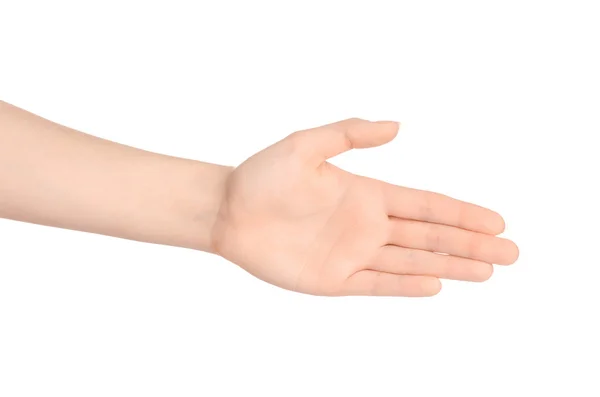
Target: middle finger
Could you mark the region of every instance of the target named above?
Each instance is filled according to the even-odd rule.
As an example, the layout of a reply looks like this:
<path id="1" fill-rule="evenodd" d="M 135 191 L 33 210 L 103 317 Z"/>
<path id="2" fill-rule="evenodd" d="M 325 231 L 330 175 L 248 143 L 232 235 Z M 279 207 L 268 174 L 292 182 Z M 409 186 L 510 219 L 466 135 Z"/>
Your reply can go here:
<path id="1" fill-rule="evenodd" d="M 388 244 L 409 248 L 425 250 L 433 252 L 444 253 L 491 263 L 506 265 L 514 263 L 518 256 L 518 249 L 512 241 L 498 237 L 466 230 L 450 226 L 396 218 L 390 218 L 389 224 L 390 228 Z"/>

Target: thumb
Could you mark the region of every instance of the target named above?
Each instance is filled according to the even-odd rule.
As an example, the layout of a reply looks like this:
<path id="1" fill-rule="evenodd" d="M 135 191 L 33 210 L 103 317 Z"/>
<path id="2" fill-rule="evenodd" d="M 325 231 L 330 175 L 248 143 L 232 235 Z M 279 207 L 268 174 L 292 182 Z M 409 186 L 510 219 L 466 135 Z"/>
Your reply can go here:
<path id="1" fill-rule="evenodd" d="M 380 146 L 390 141 L 397 135 L 399 128 L 399 123 L 394 121 L 380 121 L 374 122 L 357 118 L 353 118 L 315 128 L 299 131 L 289 137 L 295 140 L 294 145 L 299 151 L 309 159 L 314 161 L 317 165 L 330 158 L 354 148 L 366 148 Z"/>

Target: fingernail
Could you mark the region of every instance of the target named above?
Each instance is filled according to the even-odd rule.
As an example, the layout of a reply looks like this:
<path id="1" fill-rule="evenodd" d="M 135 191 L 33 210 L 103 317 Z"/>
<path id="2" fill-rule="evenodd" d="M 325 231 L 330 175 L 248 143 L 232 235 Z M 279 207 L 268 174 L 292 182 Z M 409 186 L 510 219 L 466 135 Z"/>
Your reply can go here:
<path id="1" fill-rule="evenodd" d="M 385 120 L 381 120 L 383 121 L 377 121 L 374 123 L 381 124 L 395 124 L 399 126 L 400 124 L 399 122 L 395 121 Z"/>

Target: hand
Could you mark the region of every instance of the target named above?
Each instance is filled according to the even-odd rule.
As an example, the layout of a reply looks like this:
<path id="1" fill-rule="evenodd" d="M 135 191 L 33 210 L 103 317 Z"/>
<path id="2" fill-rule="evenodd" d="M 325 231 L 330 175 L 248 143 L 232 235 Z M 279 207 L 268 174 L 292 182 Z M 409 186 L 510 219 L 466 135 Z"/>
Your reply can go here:
<path id="1" fill-rule="evenodd" d="M 225 193 L 212 232 L 212 250 L 263 280 L 286 289 L 316 295 L 355 295 L 430 296 L 440 292 L 440 278 L 476 281 L 484 281 L 492 275 L 492 263 L 510 265 L 518 258 L 518 248 L 513 242 L 494 236 L 504 231 L 504 222 L 500 215 L 490 210 L 434 193 L 406 188 L 349 173 L 329 163 L 327 159 L 350 149 L 379 146 L 392 140 L 397 134 L 398 124 L 394 122 L 371 122 L 359 119 L 351 119 L 324 126 L 297 132 L 251 157 L 230 174 L 226 183 Z"/>

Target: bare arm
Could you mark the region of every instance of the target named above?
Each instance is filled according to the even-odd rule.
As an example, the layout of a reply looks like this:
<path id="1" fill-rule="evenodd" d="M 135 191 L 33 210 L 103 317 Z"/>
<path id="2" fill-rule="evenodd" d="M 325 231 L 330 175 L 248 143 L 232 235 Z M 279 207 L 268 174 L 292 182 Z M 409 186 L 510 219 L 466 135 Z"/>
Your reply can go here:
<path id="1" fill-rule="evenodd" d="M 429 296 L 440 292 L 440 278 L 476 281 L 484 281 L 492 275 L 492 264 L 508 265 L 516 261 L 519 250 L 512 241 L 496 236 L 504 231 L 504 221 L 500 215 L 488 209 L 439 194 L 407 188 L 352 174 L 334 166 L 326 160 L 349 149 L 379 146 L 392 140 L 398 132 L 398 123 L 351 119 L 294 133 L 251 157 L 238 167 L 234 168 L 175 158 L 147 152 L 93 137 L 56 124 L 0 101 L 0 217 L 154 243 L 192 248 L 215 253 L 237 264 L 253 275 L 282 288 L 317 295 L 362 295 Z"/>
<path id="2" fill-rule="evenodd" d="M 0 217 L 40 224 L 90 232 L 148 242 L 192 248 L 209 251 L 209 233 L 222 198 L 225 180 L 232 168 L 156 154 L 97 138 L 54 123 L 6 103 L 0 101 Z"/>

